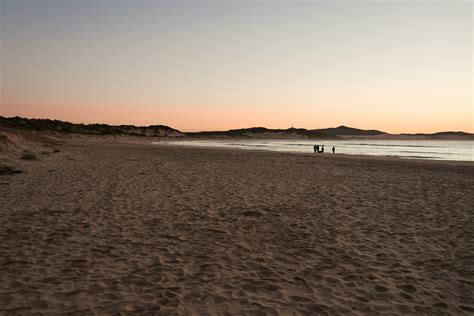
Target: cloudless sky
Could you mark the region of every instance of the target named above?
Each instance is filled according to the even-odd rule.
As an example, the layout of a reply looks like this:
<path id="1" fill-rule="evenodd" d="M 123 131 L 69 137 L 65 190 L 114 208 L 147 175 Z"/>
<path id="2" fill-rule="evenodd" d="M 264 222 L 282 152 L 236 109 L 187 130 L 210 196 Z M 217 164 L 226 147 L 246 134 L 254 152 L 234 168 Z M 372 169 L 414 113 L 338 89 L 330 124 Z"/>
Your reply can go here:
<path id="1" fill-rule="evenodd" d="M 472 25 L 473 3 L 469 1 L 350 1 L 194 1 L 30 0 L 0 0 L 0 115 L 59 119 L 73 122 L 146 125 L 165 124 L 184 131 L 217 130 L 256 126 L 273 128 L 302 127 L 311 129 L 342 125 L 378 129 L 390 132 L 431 132 L 449 130 L 474 131 L 473 104 L 473 40 Z"/>

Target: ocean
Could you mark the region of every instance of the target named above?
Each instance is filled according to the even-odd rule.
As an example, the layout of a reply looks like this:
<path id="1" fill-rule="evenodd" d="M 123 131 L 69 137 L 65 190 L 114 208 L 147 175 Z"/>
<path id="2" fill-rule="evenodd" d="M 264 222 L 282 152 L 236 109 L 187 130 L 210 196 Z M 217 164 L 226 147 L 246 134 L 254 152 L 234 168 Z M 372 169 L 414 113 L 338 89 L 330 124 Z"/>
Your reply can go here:
<path id="1" fill-rule="evenodd" d="M 332 147 L 334 146 L 337 154 L 361 155 L 386 156 L 413 159 L 446 160 L 465 161 L 474 161 L 474 141 L 458 140 L 377 140 L 358 139 L 338 140 L 264 140 L 260 139 L 244 140 L 239 140 L 202 140 L 180 141 L 170 141 L 169 143 L 178 145 L 245 149 L 254 149 L 285 152 L 313 153 L 313 146 L 317 144 L 321 146 L 324 145 L 324 155 L 328 155 L 332 154 Z"/>

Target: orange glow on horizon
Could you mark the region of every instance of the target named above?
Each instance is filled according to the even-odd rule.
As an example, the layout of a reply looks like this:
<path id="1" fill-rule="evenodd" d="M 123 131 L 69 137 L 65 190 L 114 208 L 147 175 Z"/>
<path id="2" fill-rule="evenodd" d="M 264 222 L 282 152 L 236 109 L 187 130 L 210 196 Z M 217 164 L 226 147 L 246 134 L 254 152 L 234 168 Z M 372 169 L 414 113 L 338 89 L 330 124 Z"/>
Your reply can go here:
<path id="1" fill-rule="evenodd" d="M 474 133 L 473 117 L 459 113 L 453 113 L 453 117 L 458 120 L 456 126 L 451 125 L 452 120 L 446 120 L 446 115 L 439 115 L 436 120 L 426 120 L 413 114 L 391 113 L 381 109 L 369 115 L 357 117 L 351 117 L 352 110 L 345 114 L 339 113 L 338 117 L 324 114 L 324 109 L 319 109 L 319 113 L 292 112 L 290 107 L 280 107 L 270 111 L 263 108 L 253 107 L 234 107 L 202 106 L 196 109 L 185 106 L 162 106 L 158 108 L 141 106 L 139 112 L 135 106 L 117 105 L 113 106 L 97 105 L 45 105 L 27 106 L 23 105 L 7 106 L 1 105 L 0 110 L 0 115 L 7 117 L 19 116 L 29 118 L 52 119 L 85 124 L 102 123 L 112 125 L 134 125 L 138 126 L 159 125 L 166 125 L 184 132 L 224 130 L 253 127 L 261 127 L 286 129 L 292 126 L 299 128 L 313 129 L 335 127 L 342 125 L 364 129 L 375 129 L 394 134 L 403 133 L 431 133 L 443 131 L 461 131 Z M 382 121 L 378 118 L 385 115 L 393 117 L 393 122 Z"/>
<path id="2" fill-rule="evenodd" d="M 376 129 L 391 133 L 429 133 L 443 131 L 462 131 L 474 133 L 473 98 L 472 3 L 460 1 L 355 1 L 204 1 L 127 1 L 118 3 L 103 1 L 3 1 L 0 10 L 0 115 L 56 119 L 78 123 L 93 123 L 147 125 L 162 124 L 184 131 L 223 130 L 260 126 L 285 129 L 292 126 L 313 129 L 343 125 L 364 129 Z"/>

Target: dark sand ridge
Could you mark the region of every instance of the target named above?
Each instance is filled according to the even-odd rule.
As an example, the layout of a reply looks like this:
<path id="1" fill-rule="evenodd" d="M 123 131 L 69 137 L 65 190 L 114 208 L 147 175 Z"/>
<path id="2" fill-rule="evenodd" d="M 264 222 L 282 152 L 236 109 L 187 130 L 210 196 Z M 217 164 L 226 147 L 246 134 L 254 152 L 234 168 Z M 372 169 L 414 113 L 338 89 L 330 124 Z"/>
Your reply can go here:
<path id="1" fill-rule="evenodd" d="M 472 314 L 474 310 L 474 211 L 474 166 L 470 163 L 458 163 L 331 156 L 318 158 L 314 155 L 164 146 L 104 139 L 64 140 L 59 153 L 41 156 L 35 161 L 20 160 L 16 165 L 24 173 L 0 176 L 0 307 L 0 312 L 104 314 L 129 311 L 193 313 L 244 312 L 360 314 L 381 313 L 427 313 Z"/>

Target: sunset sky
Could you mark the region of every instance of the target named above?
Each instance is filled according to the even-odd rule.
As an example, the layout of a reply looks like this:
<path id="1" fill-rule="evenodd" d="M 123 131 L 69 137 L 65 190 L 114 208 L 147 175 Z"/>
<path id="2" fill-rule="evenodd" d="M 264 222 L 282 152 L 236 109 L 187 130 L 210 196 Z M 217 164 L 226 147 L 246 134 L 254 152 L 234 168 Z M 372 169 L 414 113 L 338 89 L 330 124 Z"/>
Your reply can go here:
<path id="1" fill-rule="evenodd" d="M 185 131 L 216 130 L 256 126 L 273 128 L 302 127 L 310 129 L 343 125 L 394 132 L 430 132 L 450 130 L 474 131 L 473 102 L 473 32 L 472 27 L 473 5 L 472 1 L 270 1 L 130 1 L 80 0 L 48 1 L 0 0 L 0 115 L 59 119 L 73 122 L 146 125 L 163 124 Z"/>

